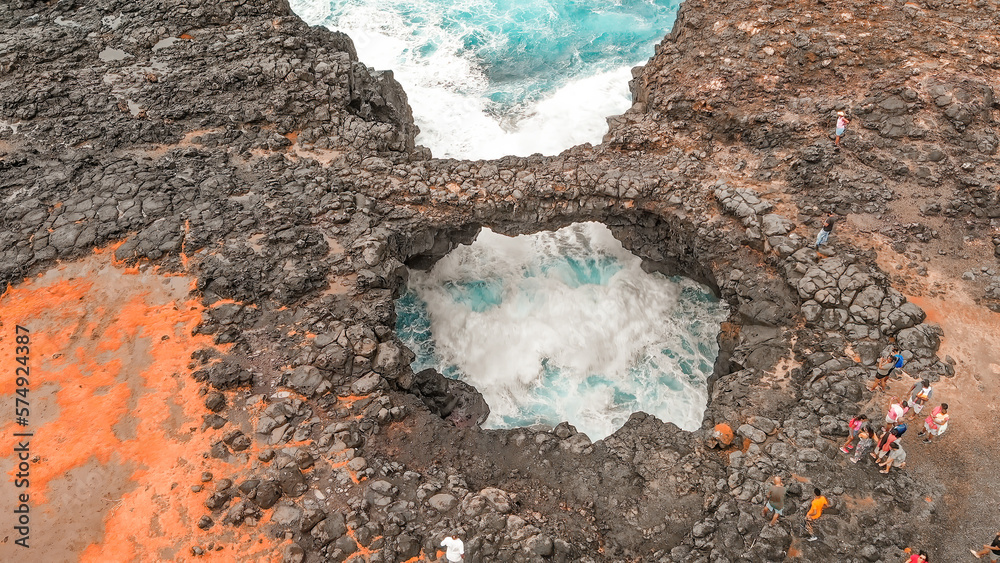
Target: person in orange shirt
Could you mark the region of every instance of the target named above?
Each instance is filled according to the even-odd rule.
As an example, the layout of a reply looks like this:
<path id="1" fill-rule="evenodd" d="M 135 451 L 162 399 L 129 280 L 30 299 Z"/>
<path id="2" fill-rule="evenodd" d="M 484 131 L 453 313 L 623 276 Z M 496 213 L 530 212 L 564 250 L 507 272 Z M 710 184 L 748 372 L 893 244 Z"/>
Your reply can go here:
<path id="1" fill-rule="evenodd" d="M 805 517 L 805 526 L 810 535 L 807 541 L 815 541 L 818 539 L 814 532 L 813 521 L 817 520 L 821 515 L 825 507 L 829 506 L 829 502 L 827 498 L 823 496 L 819 488 L 814 488 L 814 498 L 811 503 L 810 508 Z"/>

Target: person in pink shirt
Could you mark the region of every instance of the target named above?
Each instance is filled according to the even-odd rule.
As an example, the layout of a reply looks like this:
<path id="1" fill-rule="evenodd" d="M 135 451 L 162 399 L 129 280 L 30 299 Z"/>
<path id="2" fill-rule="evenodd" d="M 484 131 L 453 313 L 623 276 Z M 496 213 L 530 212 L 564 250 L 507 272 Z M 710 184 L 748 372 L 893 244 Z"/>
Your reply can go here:
<path id="1" fill-rule="evenodd" d="M 946 431 L 950 416 L 948 413 L 948 403 L 943 403 L 935 408 L 929 416 L 925 419 L 924 430 L 917 434 L 921 436 L 926 435 L 923 441 L 929 444 L 934 436 L 939 436 Z"/>
<path id="2" fill-rule="evenodd" d="M 868 421 L 867 416 L 863 414 L 859 414 L 851 419 L 848 423 L 849 434 L 847 440 L 841 447 L 841 451 L 845 453 L 849 453 L 849 450 L 853 448 L 852 443 L 858 436 L 859 433 L 863 427 Z"/>
<path id="3" fill-rule="evenodd" d="M 904 417 L 909 410 L 909 403 L 905 400 L 898 402 L 897 397 L 892 397 L 888 411 L 885 418 L 886 424 L 885 429 L 887 430 L 895 426 L 902 421 Z"/>
<path id="4" fill-rule="evenodd" d="M 905 425 L 900 425 L 882 434 L 877 443 L 874 452 L 871 454 L 878 464 L 882 464 L 884 457 L 888 455 L 892 448 L 891 447 L 893 443 L 897 442 L 905 431 Z"/>
<path id="5" fill-rule="evenodd" d="M 839 149 L 840 138 L 844 135 L 847 126 L 851 121 L 845 117 L 845 112 L 839 110 L 836 126 L 836 130 L 835 145 Z"/>

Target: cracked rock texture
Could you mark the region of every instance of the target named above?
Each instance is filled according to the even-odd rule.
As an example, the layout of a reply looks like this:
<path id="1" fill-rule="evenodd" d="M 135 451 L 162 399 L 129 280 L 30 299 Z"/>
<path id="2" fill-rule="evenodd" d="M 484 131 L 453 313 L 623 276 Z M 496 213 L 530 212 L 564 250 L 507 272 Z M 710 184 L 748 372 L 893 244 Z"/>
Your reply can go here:
<path id="1" fill-rule="evenodd" d="M 875 231 L 919 273 L 924 259 L 949 260 L 976 239 L 992 269 L 1000 209 L 997 129 L 1000 7 L 996 2 L 777 2 L 764 5 L 688 0 L 649 64 L 634 71 L 632 110 L 612 118 L 604 144 L 571 148 L 558 156 L 507 157 L 492 161 L 438 160 L 419 145 L 405 93 L 389 72 L 366 68 L 346 35 L 304 25 L 281 0 L 139 2 L 10 0 L 0 9 L 0 282 L 14 284 L 53 265 L 115 242 L 117 260 L 196 274 L 198 296 L 213 307 L 198 330 L 234 347 L 224 357 L 196 353 L 194 377 L 206 385 L 206 425 L 226 432 L 207 454 L 252 463 L 256 477 L 207 492 L 201 526 L 255 527 L 258 534 L 291 538 L 285 561 L 405 561 L 434 552 L 445 534 L 465 537 L 468 561 L 778 561 L 796 552 L 809 561 L 893 561 L 940 522 L 945 484 L 915 481 L 905 470 L 884 476 L 837 453 L 846 420 L 863 407 L 876 360 L 894 342 L 911 358 L 906 371 L 936 381 L 955 372 L 935 355 L 943 332 L 904 296 L 905 283 L 869 248 L 838 242 L 837 230 L 821 256 L 810 246 L 824 215 L 830 211 L 880 223 Z M 602 221 L 652 271 L 686 275 L 708 285 L 730 304 L 702 429 L 690 433 L 640 412 L 609 438 L 594 443 L 567 423 L 551 429 L 480 430 L 489 408 L 474 388 L 408 367 L 413 355 L 395 338 L 393 300 L 405 283 L 408 267 L 425 268 L 486 226 L 507 235 L 553 229 L 578 221 Z M 778 473 L 790 484 L 783 524 L 761 530 L 766 480 Z M 821 542 L 802 544 L 799 526 L 814 485 L 835 501 L 820 523 Z M 985 267 L 973 273 L 985 306 L 1000 307 L 1000 278 Z M 837 109 L 853 119 L 839 153 L 829 137 Z M 270 404 L 254 423 L 240 413 L 248 399 L 262 395 Z M 716 441 L 714 427 L 725 422 L 738 436 L 731 447 Z M 872 498 L 863 509 L 849 510 L 847 498 Z"/>

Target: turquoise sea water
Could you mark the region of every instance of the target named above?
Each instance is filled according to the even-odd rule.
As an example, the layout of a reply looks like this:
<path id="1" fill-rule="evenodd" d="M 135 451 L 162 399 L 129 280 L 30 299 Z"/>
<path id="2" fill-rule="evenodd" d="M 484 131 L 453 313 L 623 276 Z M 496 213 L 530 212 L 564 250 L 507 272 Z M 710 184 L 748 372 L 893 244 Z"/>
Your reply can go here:
<path id="1" fill-rule="evenodd" d="M 510 239 L 485 230 L 473 245 L 458 248 L 427 272 L 412 272 L 408 289 L 397 302 L 397 334 L 415 354 L 414 371 L 433 366 L 447 376 L 469 381 L 483 393 L 492 411 L 486 427 L 507 428 L 568 421 L 594 439 L 604 438 L 622 425 L 631 413 L 642 410 L 690 430 L 699 428 L 707 399 L 706 382 L 718 353 L 716 337 L 727 309 L 702 286 L 690 280 L 642 272 L 639 259 L 624 250 L 603 225 L 587 222 L 556 231 Z"/>
<path id="2" fill-rule="evenodd" d="M 653 48 L 672 27 L 680 0 L 555 1 L 545 0 L 291 0 L 292 9 L 309 23 L 346 31 L 354 40 L 362 61 L 378 69 L 392 69 L 405 88 L 422 134 L 417 140 L 439 156 L 478 158 L 537 152 L 553 154 L 580 142 L 598 142 L 606 130 L 605 117 L 623 112 L 631 105 L 627 85 L 630 67 L 641 64 L 653 54 Z"/>

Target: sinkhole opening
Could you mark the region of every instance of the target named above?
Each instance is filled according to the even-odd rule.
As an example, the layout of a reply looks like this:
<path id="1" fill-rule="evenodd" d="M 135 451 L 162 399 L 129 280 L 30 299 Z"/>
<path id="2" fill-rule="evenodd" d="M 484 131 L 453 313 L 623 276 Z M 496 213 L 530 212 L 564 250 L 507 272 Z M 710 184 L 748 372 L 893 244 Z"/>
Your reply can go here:
<path id="1" fill-rule="evenodd" d="M 411 269 L 405 289 L 396 302 L 396 334 L 416 356 L 411 365 L 415 373 L 429 368 L 477 388 L 491 410 L 482 427 L 497 429 L 556 424 L 566 420 L 594 440 L 606 437 L 622 426 L 633 412 L 644 411 L 687 430 L 699 429 L 708 400 L 708 382 L 719 352 L 718 337 L 721 323 L 728 317 L 728 306 L 704 286 L 690 279 L 643 271 L 641 259 L 625 249 L 604 224 L 591 222 L 512 238 L 483 229 L 472 244 L 457 247 L 425 271 Z"/>

